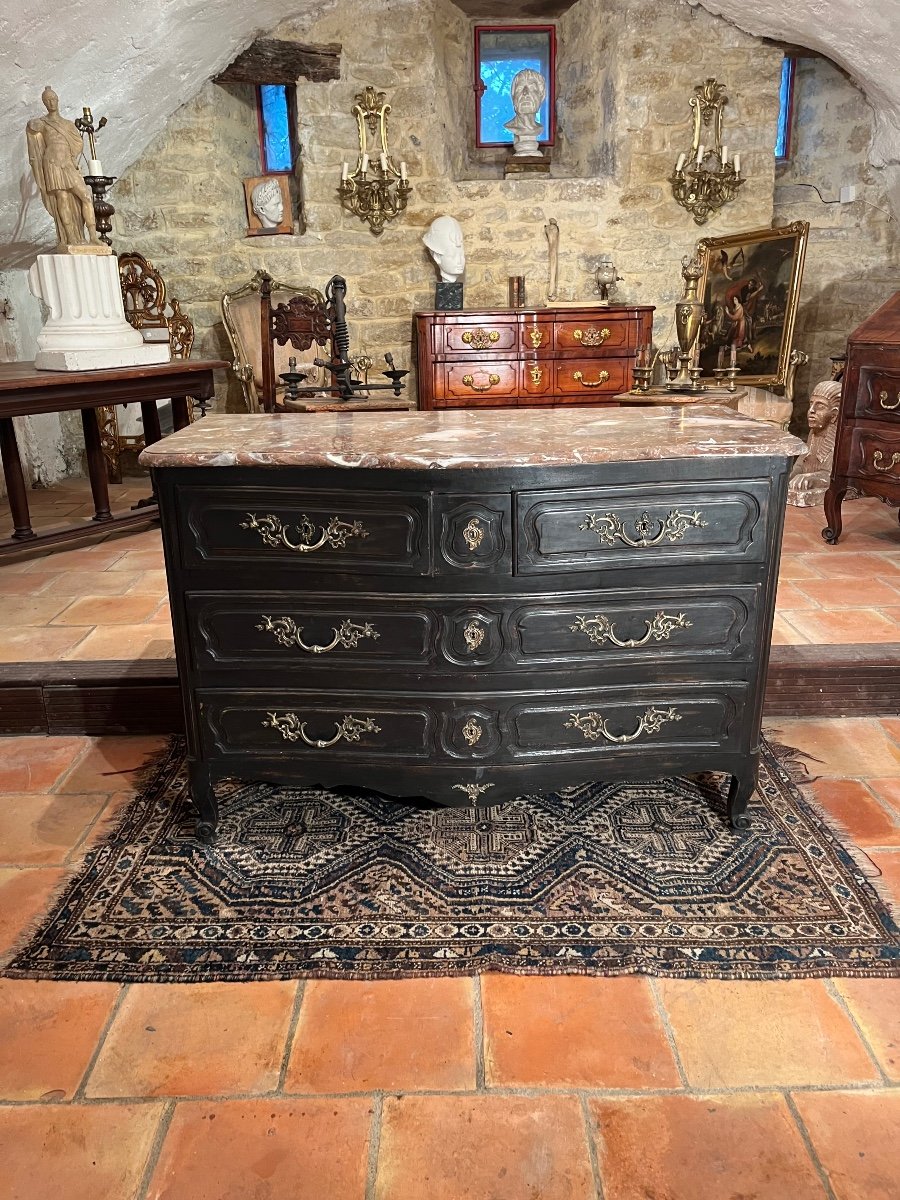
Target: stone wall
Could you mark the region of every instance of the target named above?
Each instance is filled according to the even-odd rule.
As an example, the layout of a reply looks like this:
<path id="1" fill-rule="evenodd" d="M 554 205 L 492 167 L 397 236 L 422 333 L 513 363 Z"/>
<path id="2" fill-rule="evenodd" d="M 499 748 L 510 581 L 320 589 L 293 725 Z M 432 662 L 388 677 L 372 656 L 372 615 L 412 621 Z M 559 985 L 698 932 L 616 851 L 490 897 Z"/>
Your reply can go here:
<path id="1" fill-rule="evenodd" d="M 264 266 L 276 276 L 322 285 L 336 272 L 349 278 L 352 346 L 376 355 L 390 348 L 404 366 L 410 365 L 412 312 L 432 307 L 435 272 L 421 243 L 422 231 L 443 211 L 457 216 L 464 229 L 467 253 L 466 304 L 470 307 L 505 305 L 507 275 L 525 274 L 530 301 L 541 302 L 547 286 L 546 220 L 553 216 L 560 225 L 560 297 L 590 298 L 593 268 L 601 254 L 611 253 L 623 278 L 618 299 L 657 304 L 656 337 L 672 342 L 672 304 L 680 293 L 680 260 L 699 237 L 768 225 L 773 216 L 773 157 L 781 51 L 680 0 L 579 0 L 560 23 L 560 121 L 567 139 L 567 156 L 552 179 L 466 178 L 472 169 L 466 150 L 465 92 L 471 95 L 470 24 L 448 0 L 383 0 L 375 13 L 369 0 L 342 0 L 321 18 L 282 24 L 276 35 L 311 42 L 340 42 L 343 46 L 341 78 L 324 84 L 300 80 L 297 87 L 307 221 L 304 235 L 246 238 L 241 177 L 258 173 L 251 89 L 206 84 L 116 187 L 117 246 L 143 251 L 159 267 L 198 325 L 198 352 L 225 353 L 225 340 L 218 318 L 218 296 Z M 740 152 L 748 181 L 736 200 L 701 229 L 674 201 L 665 181 L 679 152 L 688 146 L 691 89 L 710 74 L 726 84 L 730 98 L 726 120 L 729 145 Z M 391 103 L 391 152 L 407 161 L 414 190 L 408 210 L 376 239 L 365 224 L 339 207 L 336 192 L 341 160 L 355 160 L 354 95 L 367 83 L 386 90 Z"/>
<path id="2" fill-rule="evenodd" d="M 779 224 L 798 219 L 810 221 L 810 234 L 794 343 L 810 353 L 810 365 L 799 375 L 796 406 L 798 426 L 802 430 L 810 384 L 830 377 L 829 355 L 843 352 L 848 334 L 900 287 L 900 244 L 896 220 L 892 217 L 883 174 L 868 165 L 868 153 L 874 133 L 874 114 L 861 92 L 839 68 L 822 57 L 799 58 L 795 78 L 795 111 L 791 161 L 777 169 L 775 193 L 775 220 Z M 856 185 L 857 198 L 853 203 L 840 204 L 840 192 L 843 185 Z"/>

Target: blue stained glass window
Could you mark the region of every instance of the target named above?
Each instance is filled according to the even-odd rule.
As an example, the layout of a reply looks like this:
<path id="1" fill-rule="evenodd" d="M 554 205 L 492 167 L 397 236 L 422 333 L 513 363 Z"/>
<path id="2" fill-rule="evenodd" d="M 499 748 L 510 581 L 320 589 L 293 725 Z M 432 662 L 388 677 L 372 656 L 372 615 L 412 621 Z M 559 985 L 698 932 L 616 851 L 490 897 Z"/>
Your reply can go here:
<path id="1" fill-rule="evenodd" d="M 479 79 L 481 84 L 478 107 L 478 129 L 477 140 L 479 144 L 511 144 L 514 139 L 513 134 L 504 124 L 515 116 L 511 95 L 512 80 L 519 71 L 528 68 L 540 72 L 547 86 L 547 95 L 537 114 L 538 123 L 543 127 L 538 139 L 542 144 L 553 141 L 552 116 L 552 93 L 553 75 L 552 62 L 553 30 L 547 27 L 527 29 L 480 28 L 476 30 Z"/>
<path id="2" fill-rule="evenodd" d="M 264 172 L 290 172 L 293 168 L 292 142 L 290 134 L 289 111 L 286 84 L 261 84 L 259 88 L 259 96 L 262 130 L 262 165 Z"/>
<path id="3" fill-rule="evenodd" d="M 775 158 L 783 160 L 790 156 L 790 137 L 793 103 L 793 90 L 795 59 L 789 56 L 785 56 L 782 63 L 782 67 L 779 98 L 780 104 L 775 147 Z"/>

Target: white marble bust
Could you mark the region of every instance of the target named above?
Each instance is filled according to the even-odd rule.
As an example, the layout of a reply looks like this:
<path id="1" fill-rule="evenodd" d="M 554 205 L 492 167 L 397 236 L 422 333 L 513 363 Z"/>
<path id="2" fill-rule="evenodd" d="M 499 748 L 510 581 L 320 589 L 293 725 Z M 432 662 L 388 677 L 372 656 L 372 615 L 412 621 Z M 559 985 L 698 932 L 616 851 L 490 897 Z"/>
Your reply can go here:
<path id="1" fill-rule="evenodd" d="M 546 82 L 539 72 L 526 67 L 514 76 L 511 85 L 512 101 L 516 116 L 504 125 L 514 134 L 514 157 L 526 157 L 542 156 L 538 144 L 538 138 L 543 128 L 535 117 L 546 96 Z"/>
<path id="2" fill-rule="evenodd" d="M 284 209 L 282 193 L 278 180 L 274 179 L 266 179 L 255 185 L 251 193 L 251 207 L 264 229 L 275 229 L 282 224 L 284 217 Z"/>
<path id="3" fill-rule="evenodd" d="M 437 267 L 442 282 L 457 282 L 461 280 L 465 270 L 465 258 L 462 229 L 458 221 L 450 215 L 443 215 L 436 218 L 429 227 L 422 239 Z"/>

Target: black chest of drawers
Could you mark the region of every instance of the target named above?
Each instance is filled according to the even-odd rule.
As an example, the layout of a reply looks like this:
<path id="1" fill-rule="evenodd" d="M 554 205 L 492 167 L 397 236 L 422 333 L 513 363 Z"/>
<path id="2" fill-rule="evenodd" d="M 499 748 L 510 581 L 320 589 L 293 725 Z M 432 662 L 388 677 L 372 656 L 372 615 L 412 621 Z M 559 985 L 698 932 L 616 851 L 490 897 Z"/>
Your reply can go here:
<path id="1" fill-rule="evenodd" d="M 214 785 L 226 777 L 367 788 L 392 796 L 479 807 L 587 781 L 713 770 L 731 773 L 730 820 L 739 828 L 756 782 L 762 702 L 790 456 L 785 453 L 565 465 L 426 469 L 180 465 L 156 471 L 179 669 L 184 694 L 193 796 L 200 812 L 198 835 L 211 837 L 218 821 Z"/>

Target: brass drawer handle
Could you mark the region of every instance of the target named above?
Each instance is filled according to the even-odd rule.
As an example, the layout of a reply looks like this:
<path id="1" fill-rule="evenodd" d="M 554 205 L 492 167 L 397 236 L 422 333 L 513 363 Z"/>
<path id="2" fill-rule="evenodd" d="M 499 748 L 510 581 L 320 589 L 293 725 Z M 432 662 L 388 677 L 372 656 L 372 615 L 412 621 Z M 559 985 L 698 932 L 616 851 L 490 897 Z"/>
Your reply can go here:
<path id="1" fill-rule="evenodd" d="M 650 707 L 643 714 L 639 720 L 637 728 L 633 733 L 617 735 L 610 732 L 603 715 L 593 711 L 583 715 L 572 713 L 569 720 L 564 723 L 564 728 L 578 728 L 586 740 L 595 741 L 602 737 L 608 742 L 620 744 L 633 742 L 643 734 L 652 734 L 658 732 L 662 725 L 671 721 L 677 721 L 682 718 L 675 708 L 661 709 Z"/>
<path id="2" fill-rule="evenodd" d="M 578 328 L 573 331 L 573 338 L 584 346 L 591 347 L 602 345 L 611 335 L 610 329 L 605 327 L 598 329 L 592 326 L 585 330 Z"/>
<path id="3" fill-rule="evenodd" d="M 472 517 L 463 530 L 463 537 L 469 551 L 473 552 L 480 547 L 484 539 L 485 531 L 477 517 Z"/>
<path id="4" fill-rule="evenodd" d="M 484 784 L 479 784 L 471 783 L 469 784 L 456 784 L 452 785 L 452 790 L 459 790 L 465 792 L 470 803 L 477 805 L 479 796 L 494 786 L 492 783 Z"/>
<path id="5" fill-rule="evenodd" d="M 581 383 L 583 387 L 591 388 L 600 386 L 609 379 L 609 372 L 602 370 L 595 381 L 584 380 L 582 371 L 578 370 L 573 373 L 573 379 Z"/>
<path id="6" fill-rule="evenodd" d="M 879 395 L 879 399 L 881 407 L 886 410 L 894 410 L 900 407 L 900 391 L 898 391 L 896 399 L 894 403 L 887 403 L 888 393 L 886 390 L 882 390 Z"/>
<path id="7" fill-rule="evenodd" d="M 462 383 L 477 392 L 482 393 L 487 391 L 500 382 L 500 375 L 491 372 L 488 377 L 488 382 L 485 384 L 476 384 L 472 374 L 467 374 L 462 377 Z"/>
<path id="8" fill-rule="evenodd" d="M 603 544 L 613 544 L 617 538 L 630 547 L 644 547 L 656 545 L 665 539 L 671 542 L 681 540 L 688 527 L 705 528 L 709 522 L 703 521 L 701 512 L 683 513 L 678 510 L 671 510 L 664 519 L 658 520 L 658 532 L 653 533 L 653 522 L 646 511 L 633 523 L 637 538 L 633 538 L 626 532 L 624 523 L 618 515 L 610 512 L 599 517 L 594 513 L 588 513 L 578 529 L 595 531 Z"/>
<path id="9" fill-rule="evenodd" d="M 684 613 L 673 615 L 658 611 L 652 619 L 645 619 L 646 634 L 638 639 L 620 639 L 616 636 L 613 625 L 607 616 L 600 614 L 591 617 L 577 616 L 570 630 L 577 633 L 585 633 L 594 644 L 601 645 L 607 640 L 616 646 L 622 648 L 634 648 L 643 646 L 652 639 L 656 641 L 667 640 L 675 629 L 691 628 L 692 623 Z"/>
<path id="10" fill-rule="evenodd" d="M 879 464 L 885 460 L 881 449 L 877 449 L 873 455 L 872 464 L 874 470 L 883 473 L 890 472 L 897 463 L 900 463 L 900 452 L 894 452 L 889 463 L 883 466 Z"/>
<path id="11" fill-rule="evenodd" d="M 288 712 L 282 716 L 269 712 L 263 725 L 277 730 L 285 740 L 292 741 L 301 740 L 308 745 L 320 749 L 329 748 L 343 739 L 350 742 L 359 741 L 362 733 L 380 733 L 381 729 L 371 718 L 359 719 L 351 715 L 345 715 L 340 722 L 335 722 L 336 735 L 329 739 L 311 739 L 306 732 L 306 722 L 301 720 L 294 712 Z"/>
<path id="12" fill-rule="evenodd" d="M 495 330 L 488 331 L 479 327 L 474 330 L 467 330 L 462 335 L 462 341 L 474 349 L 487 349 L 490 345 L 498 342 L 500 337 L 499 331 Z"/>
<path id="13" fill-rule="evenodd" d="M 276 549 L 286 548 L 299 553 L 310 553 L 327 545 L 333 549 L 345 548 L 350 537 L 366 538 L 370 535 L 359 521 L 345 522 L 334 516 L 322 529 L 320 536 L 315 540 L 316 533 L 314 525 L 304 513 L 295 527 L 299 535 L 300 541 L 292 541 L 288 535 L 289 526 L 284 525 L 280 519 L 271 513 L 257 519 L 256 514 L 246 513 L 247 520 L 241 523 L 240 528 L 256 530 L 266 545 Z"/>
<path id="14" fill-rule="evenodd" d="M 306 644 L 301 637 L 303 626 L 298 626 L 290 616 L 283 616 L 274 618 L 263 614 L 262 623 L 255 626 L 258 630 L 272 633 L 276 641 L 286 647 L 296 646 L 310 654 L 321 654 L 329 652 L 340 646 L 346 649 L 356 648 L 361 638 L 377 639 L 380 635 L 369 622 L 359 625 L 345 619 L 338 629 L 333 627 L 333 639 L 327 644 Z"/>
<path id="15" fill-rule="evenodd" d="M 528 331 L 528 338 L 533 348 L 539 348 L 542 343 L 544 334 L 542 329 L 534 327 Z"/>

